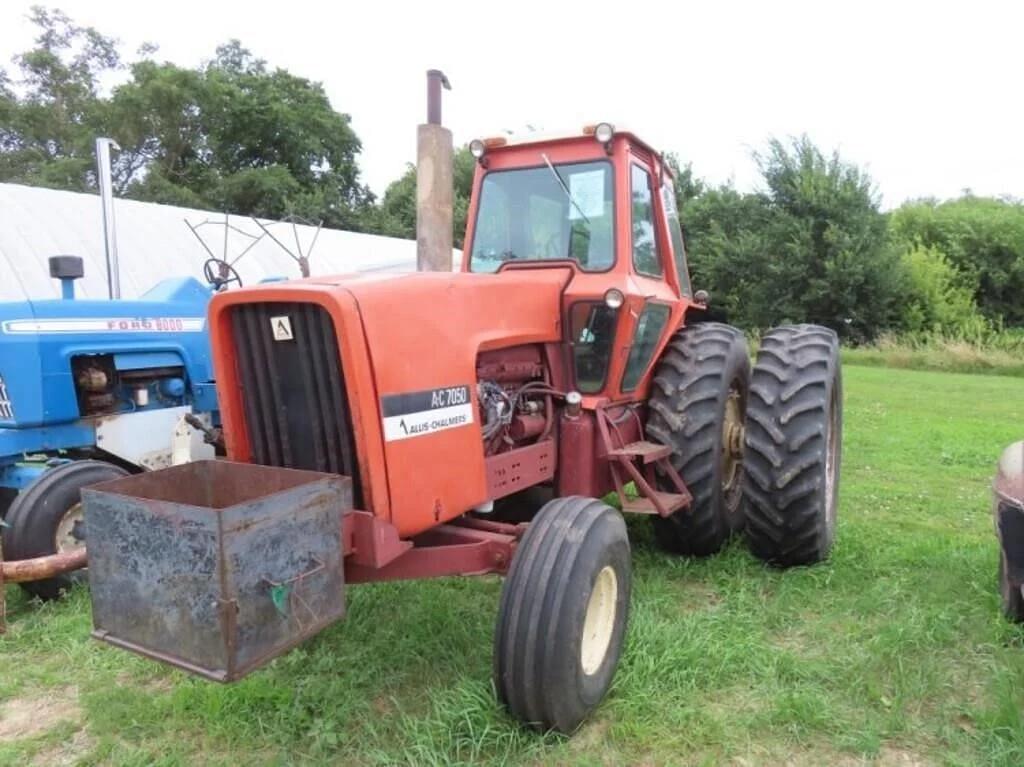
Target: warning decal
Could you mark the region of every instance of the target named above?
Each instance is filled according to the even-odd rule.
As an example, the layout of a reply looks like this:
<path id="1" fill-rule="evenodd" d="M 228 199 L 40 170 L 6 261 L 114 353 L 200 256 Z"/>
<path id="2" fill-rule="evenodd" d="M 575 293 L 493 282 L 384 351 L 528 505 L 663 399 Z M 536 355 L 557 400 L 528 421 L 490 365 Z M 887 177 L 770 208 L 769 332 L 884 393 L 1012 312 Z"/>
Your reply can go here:
<path id="1" fill-rule="evenodd" d="M 381 401 L 383 427 L 385 440 L 392 441 L 427 435 L 443 430 L 473 424 L 473 407 L 469 385 L 463 385 L 384 396 Z"/>

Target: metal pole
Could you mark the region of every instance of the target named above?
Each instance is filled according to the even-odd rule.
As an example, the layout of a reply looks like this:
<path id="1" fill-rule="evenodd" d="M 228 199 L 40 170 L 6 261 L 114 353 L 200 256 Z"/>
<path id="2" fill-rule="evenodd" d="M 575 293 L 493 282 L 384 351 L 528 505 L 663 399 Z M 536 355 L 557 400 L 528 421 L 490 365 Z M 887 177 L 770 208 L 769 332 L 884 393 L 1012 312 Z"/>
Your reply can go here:
<path id="1" fill-rule="evenodd" d="M 417 267 L 419 271 L 452 271 L 453 226 L 453 145 L 451 132 L 441 125 L 441 89 L 450 89 L 450 83 L 440 70 L 429 70 L 427 74 L 428 86 L 427 123 L 417 127 Z"/>
<path id="2" fill-rule="evenodd" d="M 113 199 L 110 153 L 111 148 L 120 149 L 117 143 L 110 138 L 96 138 L 97 175 L 102 206 L 103 226 L 108 282 L 108 294 L 110 299 L 121 299 L 120 281 Z"/>
<path id="3" fill-rule="evenodd" d="M 428 110 L 427 123 L 434 125 L 442 125 L 441 111 L 442 101 L 442 87 L 447 90 L 451 89 L 450 83 L 444 73 L 439 70 L 433 69 L 427 71 L 428 85 Z"/>

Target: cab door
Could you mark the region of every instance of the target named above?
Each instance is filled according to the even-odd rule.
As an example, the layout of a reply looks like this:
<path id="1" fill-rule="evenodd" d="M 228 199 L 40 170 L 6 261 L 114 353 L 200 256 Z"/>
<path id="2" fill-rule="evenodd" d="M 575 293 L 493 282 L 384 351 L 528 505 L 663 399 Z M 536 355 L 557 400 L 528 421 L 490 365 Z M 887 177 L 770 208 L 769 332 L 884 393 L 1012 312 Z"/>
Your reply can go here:
<path id="1" fill-rule="evenodd" d="M 611 382 L 620 399 L 643 399 L 647 393 L 648 372 L 653 365 L 664 341 L 678 323 L 682 312 L 676 291 L 666 280 L 671 250 L 657 205 L 658 187 L 651 165 L 640 158 L 631 157 L 628 170 L 629 190 L 629 240 L 627 250 L 630 259 L 631 289 L 627 291 L 623 315 L 620 321 L 618 359 L 612 372 L 616 379 Z"/>

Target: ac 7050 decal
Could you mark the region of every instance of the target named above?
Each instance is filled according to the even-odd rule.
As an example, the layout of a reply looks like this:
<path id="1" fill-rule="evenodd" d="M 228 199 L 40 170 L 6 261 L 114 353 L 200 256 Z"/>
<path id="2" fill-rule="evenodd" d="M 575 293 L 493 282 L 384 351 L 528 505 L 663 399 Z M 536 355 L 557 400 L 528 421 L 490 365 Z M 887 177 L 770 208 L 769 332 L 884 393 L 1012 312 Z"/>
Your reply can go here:
<path id="1" fill-rule="evenodd" d="M 381 400 L 384 436 L 387 442 L 421 436 L 473 423 L 473 405 L 468 384 L 414 392 L 386 395 Z"/>

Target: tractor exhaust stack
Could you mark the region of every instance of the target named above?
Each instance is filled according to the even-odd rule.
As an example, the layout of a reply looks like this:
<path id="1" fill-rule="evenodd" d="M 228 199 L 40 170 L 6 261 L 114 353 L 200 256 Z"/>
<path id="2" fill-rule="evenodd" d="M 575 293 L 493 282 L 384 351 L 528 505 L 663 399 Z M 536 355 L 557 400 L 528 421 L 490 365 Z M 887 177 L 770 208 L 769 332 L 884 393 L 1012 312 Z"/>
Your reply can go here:
<path id="1" fill-rule="evenodd" d="M 453 226 L 453 144 L 451 131 L 441 125 L 441 100 L 442 88 L 450 90 L 450 82 L 440 70 L 429 70 L 427 74 L 428 92 L 427 123 L 419 125 L 417 131 L 417 270 L 422 271 L 452 271 Z"/>
<path id="2" fill-rule="evenodd" d="M 111 138 L 96 138 L 97 179 L 101 198 L 108 284 L 108 295 L 112 300 L 121 298 L 114 212 L 110 152 L 111 147 L 121 149 Z"/>

